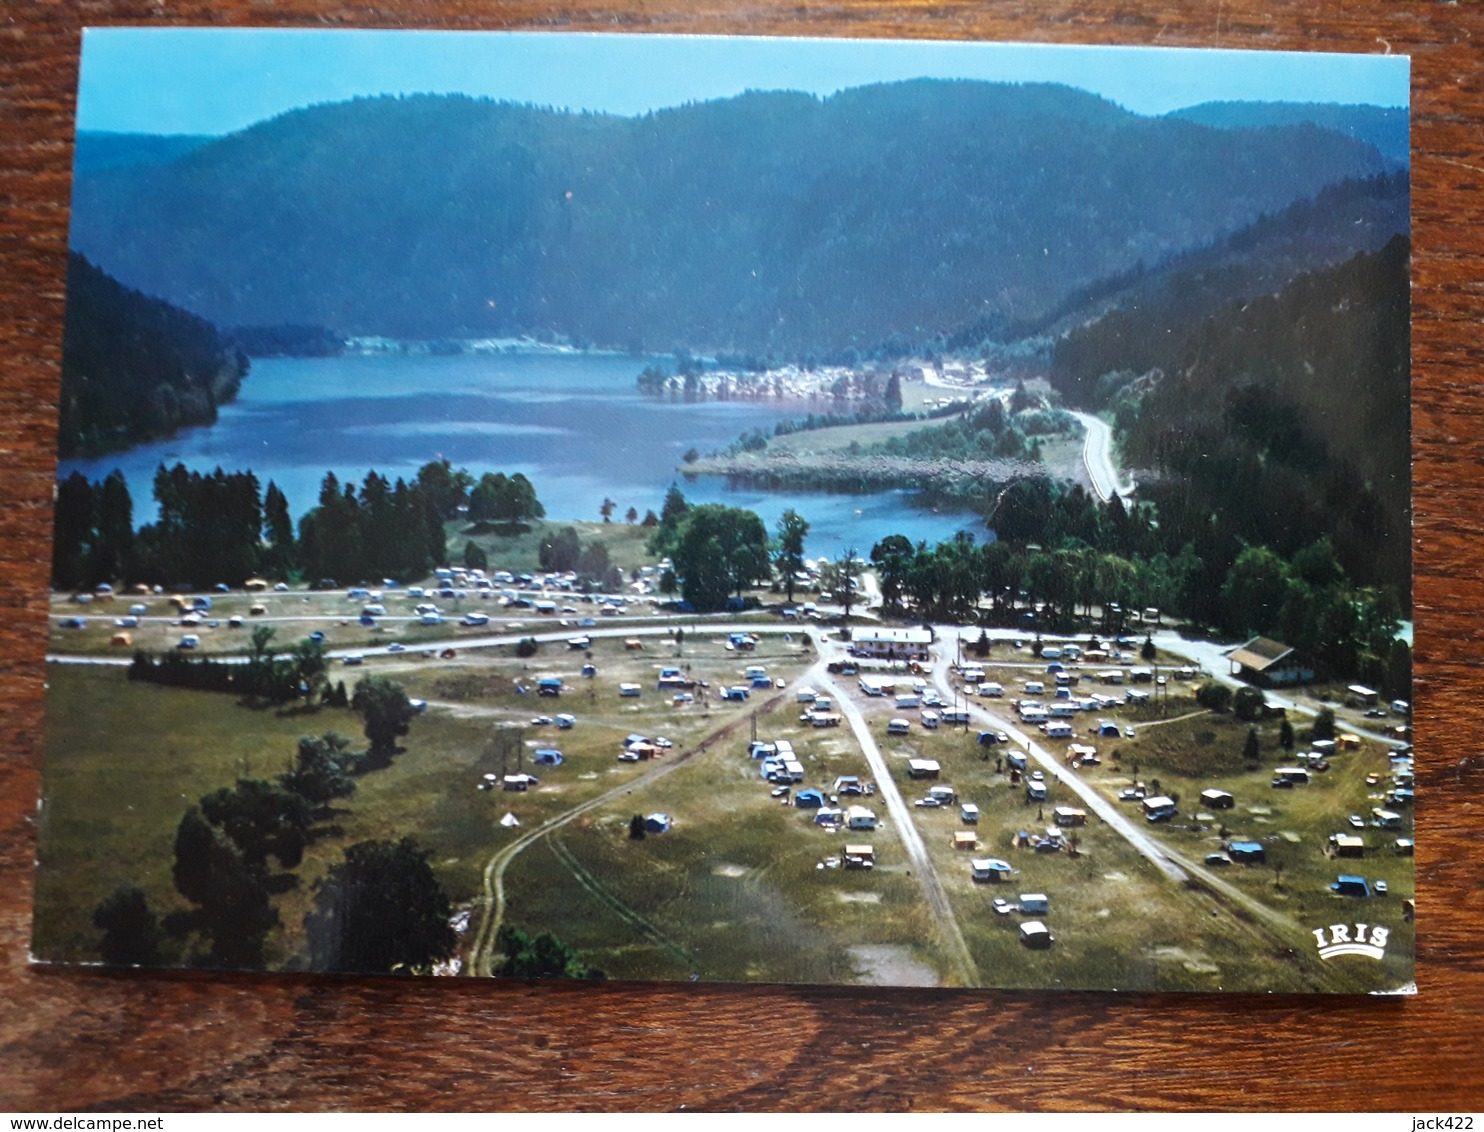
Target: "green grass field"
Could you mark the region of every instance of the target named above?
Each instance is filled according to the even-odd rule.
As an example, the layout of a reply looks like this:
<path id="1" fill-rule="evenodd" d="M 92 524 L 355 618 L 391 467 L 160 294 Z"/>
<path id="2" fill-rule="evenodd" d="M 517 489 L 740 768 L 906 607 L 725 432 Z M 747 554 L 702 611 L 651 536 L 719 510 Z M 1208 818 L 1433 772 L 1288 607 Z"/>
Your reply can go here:
<path id="1" fill-rule="evenodd" d="M 1281 791 L 1270 787 L 1274 769 L 1296 761 L 1278 745 L 1278 720 L 1259 725 L 1261 758 L 1250 770 L 1243 756 L 1248 725 L 1227 714 L 1201 713 L 1193 698 L 1194 682 L 1171 681 L 1168 706 L 1117 707 L 1094 715 L 1136 727 L 1136 739 L 1100 739 L 1084 733 L 1088 722 L 1078 716 L 1076 742 L 1095 746 L 1102 761 L 1077 773 L 1111 800 L 1137 780 L 1150 792 L 1177 795 L 1181 814 L 1172 822 L 1148 825 L 1149 833 L 1198 863 L 1231 839 L 1261 840 L 1268 854 L 1268 866 L 1232 865 L 1211 874 L 1293 920 L 1294 945 L 1285 945 L 1229 901 L 1196 891 L 1182 899 L 1156 885 L 1140 896 L 1126 890 L 1110 908 L 1115 923 L 1089 923 L 1100 940 L 1121 932 L 1124 943 L 1100 953 L 1096 969 L 1108 971 L 1121 951 L 1126 963 L 1141 954 L 1159 960 L 1145 972 L 1173 966 L 1176 984 L 1291 990 L 1359 990 L 1380 985 L 1399 986 L 1409 980 L 1415 935 L 1400 906 L 1414 895 L 1414 861 L 1391 850 L 1395 837 L 1412 837 L 1412 813 L 1404 808 L 1402 830 L 1365 829 L 1365 858 L 1336 860 L 1325 853 L 1330 833 L 1353 832 L 1347 818 L 1383 805 L 1388 764 L 1385 745 L 1367 739 L 1359 750 L 1336 755 L 1329 771 L 1312 773 L 1309 785 Z M 1315 959 L 1307 931 L 1350 916 L 1363 921 L 1370 915 L 1393 929 L 1380 977 L 1365 958 L 1345 960 L 1350 966 L 1325 966 Z M 1095 816 L 1084 838 L 1089 856 L 1113 855 L 1118 889 L 1149 867 L 1119 839 L 1098 848 Z M 1013 721 L 1013 700 L 1021 696 L 1026 669 L 986 663 L 986 680 L 1004 683 L 1006 698 L 983 703 Z M 1334 896 L 1328 886 L 1342 872 L 1387 881 L 1390 892 L 1367 901 Z M 1236 809 L 1206 813 L 1199 804 L 1200 791 L 1214 787 L 1234 793 Z M 991 829 L 995 793 L 965 796 L 981 805 L 980 830 Z M 1011 823 L 1026 821 L 1022 795 L 1007 799 Z M 1048 817 L 1054 804 L 1079 804 L 1053 787 L 1044 809 Z M 1074 890 L 1085 919 L 1096 878 L 1091 889 Z M 957 774 L 959 766 L 927 750 L 925 736 L 916 744 Z M 1137 803 L 1121 803 L 1132 819 L 1143 825 Z M 1059 755 L 1072 741 L 1041 741 Z M 1063 933 L 1057 955 L 1070 951 L 1071 933 Z M 1164 972 L 1153 985 L 1169 985 L 1172 976 Z M 1381 784 L 1367 785 L 1369 774 L 1380 775 Z M 1090 968 L 1077 962 L 1074 978 Z M 1149 917 L 1127 914 L 1147 907 Z"/>
<path id="2" fill-rule="evenodd" d="M 1125 751 L 1121 775 L 1106 767 L 1089 777 L 1111 798 L 1138 776 L 1149 788 L 1180 795 L 1180 813 L 1174 821 L 1151 826 L 1150 833 L 1197 861 L 1232 839 L 1262 842 L 1268 859 L 1265 865 L 1233 865 L 1214 871 L 1220 878 L 1312 928 L 1351 917 L 1385 922 L 1393 931 L 1386 962 L 1404 982 L 1414 944 L 1413 928 L 1400 914 L 1402 901 L 1415 897 L 1414 860 L 1393 850 L 1394 839 L 1414 836 L 1411 809 L 1391 807 L 1385 800 L 1388 760 L 1385 745 L 1365 740 L 1359 750 L 1336 753 L 1327 772 L 1311 772 L 1309 784 L 1287 789 L 1272 788 L 1273 770 L 1298 761 L 1278 745 L 1278 726 L 1271 721 L 1261 726 L 1261 759 L 1251 769 L 1242 757 L 1248 725 L 1225 715 L 1207 715 L 1148 730 Z M 1339 874 L 1356 874 L 1387 882 L 1389 893 L 1364 900 L 1333 895 L 1329 887 Z M 1353 829 L 1347 819 L 1353 814 L 1367 820 L 1376 807 L 1392 808 L 1403 817 L 1400 830 Z M 1336 858 L 1327 851 L 1330 834 L 1360 834 L 1367 846 L 1361 858 Z M 1232 792 L 1236 804 L 1233 810 L 1212 811 L 1200 806 L 1199 791 L 1212 786 Z M 1378 775 L 1380 783 L 1367 784 L 1367 775 Z"/>
<path id="3" fill-rule="evenodd" d="M 505 870 L 504 921 L 531 932 L 552 931 L 577 949 L 585 962 L 617 977 L 781 982 L 952 982 L 952 967 L 897 832 L 879 799 L 864 799 L 881 825 L 872 833 L 830 832 L 813 824 L 814 812 L 780 804 L 745 751 L 754 723 L 759 737 L 792 741 L 805 768 L 805 784 L 829 789 L 838 775 L 871 777 L 849 727 L 816 729 L 799 721 L 797 677 L 815 659 L 799 640 L 766 637 L 754 653 L 725 648 L 725 627 L 691 629 L 680 649 L 670 639 L 646 638 L 637 651 L 619 639 L 596 639 L 590 651 L 544 644 L 534 658 L 518 659 L 509 645 L 432 661 L 417 654 L 372 657 L 334 678 L 387 674 L 432 703 L 416 718 L 393 765 L 361 777 L 297 871 L 298 886 L 275 898 L 283 926 L 269 940 L 269 966 L 294 969 L 305 964 L 302 919 L 313 902 L 313 887 L 345 847 L 367 838 L 413 836 L 457 906 L 477 915 L 486 866 L 526 834 L 547 829 L 516 855 Z M 1020 830 L 1037 833 L 1050 824 L 1053 805 L 1079 803 L 1065 786 L 1039 807 L 978 747 L 977 730 L 922 730 L 915 715 L 841 685 L 861 706 L 897 784 L 908 801 L 926 786 L 906 776 L 911 756 L 935 757 L 943 767 L 942 781 L 981 808 L 973 854 L 954 850 L 951 834 L 965 828 L 956 807 L 912 810 L 984 984 L 1015 987 L 1116 987 L 1191 990 L 1358 990 L 1376 985 L 1376 969 L 1333 966 L 1315 960 L 1304 935 L 1314 926 L 1369 915 L 1396 927 L 1382 970 L 1405 982 L 1413 943 L 1399 902 L 1412 895 L 1412 861 L 1384 847 L 1409 832 L 1367 831 L 1368 856 L 1336 862 L 1324 847 L 1352 813 L 1368 815 L 1384 787 L 1365 782 L 1388 768 L 1383 744 L 1338 755 L 1307 787 L 1273 791 L 1272 769 L 1292 758 L 1278 748 L 1275 723 L 1263 724 L 1261 765 L 1250 769 L 1241 756 L 1247 727 L 1224 714 L 1161 721 L 1159 708 L 1112 709 L 1102 715 L 1136 725 L 1136 738 L 1093 742 L 1103 761 L 1076 772 L 1110 798 L 1136 778 L 1181 798 L 1175 822 L 1148 827 L 1170 849 L 1198 862 L 1226 838 L 1250 836 L 1269 848 L 1269 867 L 1230 866 L 1212 875 L 1291 921 L 1285 930 L 1261 923 L 1231 898 L 1200 884 L 1181 887 L 1164 876 L 1095 816 L 1077 831 L 1077 852 L 1042 853 L 1015 847 Z M 91 910 L 123 883 L 145 890 L 156 914 L 183 907 L 171 880 L 173 839 L 181 814 L 199 798 L 239 777 L 273 777 L 286 767 L 299 735 L 336 730 L 362 744 L 359 718 L 344 709 L 300 713 L 246 708 L 227 696 L 130 684 L 119 669 L 52 665 L 38 888 L 36 954 L 66 961 L 97 957 Z M 1044 891 L 1057 944 L 1030 952 L 1018 943 L 1020 916 L 997 914 L 993 898 Z M 713 695 L 677 707 L 654 686 L 659 667 L 686 665 Z M 713 696 L 757 663 L 789 687 L 755 694 L 746 704 L 723 703 Z M 1387 880 L 1392 892 L 1365 902 L 1331 896 L 1328 885 L 1341 871 Z M 625 763 L 615 758 L 628 732 L 667 736 L 674 747 L 653 762 Z M 867 872 L 824 867 L 847 841 L 869 841 L 879 865 Z M 1018 874 L 1000 885 L 974 884 L 968 862 L 975 856 L 1002 857 Z M 1006 662 L 1015 652 L 991 659 L 985 678 L 1005 683 L 1008 700 L 1036 673 Z M 484 775 L 525 770 L 540 776 L 539 787 L 523 793 L 479 789 Z M 663 811 L 675 819 L 671 831 L 633 842 L 631 816 Z M 1236 794 L 1237 808 L 1205 817 L 1193 803 L 1208 785 Z M 531 689 L 538 675 L 561 675 L 567 692 L 547 699 Z M 1186 683 L 1171 688 L 1170 718 L 1195 710 Z M 576 714 L 577 725 L 567 732 L 531 722 L 537 715 Z M 531 765 L 535 747 L 555 746 L 566 758 L 559 767 Z M 885 723 L 900 714 L 914 718 L 911 734 L 887 739 Z M 641 685 L 636 700 L 618 695 L 621 682 Z M 599 674 L 589 680 L 579 670 L 587 661 Z"/>
<path id="4" fill-rule="evenodd" d="M 880 443 L 885 440 L 909 435 L 931 426 L 931 422 L 914 420 L 845 425 L 801 431 L 774 438 L 769 441 L 769 450 L 792 453 L 815 453 L 844 451 L 857 444 L 864 448 Z"/>
<path id="5" fill-rule="evenodd" d="M 270 966 L 294 966 L 302 961 L 301 926 L 313 883 L 354 841 L 410 835 L 432 851 L 435 868 L 456 904 L 474 899 L 487 858 L 517 835 L 497 823 L 509 811 L 530 827 L 643 773 L 645 767 L 615 761 L 623 736 L 636 729 L 670 736 L 676 753 L 743 713 L 733 705 L 673 707 L 654 688 L 655 671 L 675 648 L 629 653 L 619 641 L 599 641 L 591 652 L 603 675 L 587 684 L 577 673 L 585 655 L 553 645 L 528 663 L 478 653 L 454 662 L 414 663 L 389 656 L 343 673 L 347 679 L 378 671 L 404 682 L 411 694 L 433 698 L 453 691 L 458 703 L 417 717 L 394 765 L 359 778 L 357 793 L 337 806 L 336 833 L 315 843 L 298 872 L 300 885 L 277 900 L 284 927 L 270 942 Z M 286 769 L 300 735 L 336 730 L 361 744 L 361 722 L 352 712 L 334 709 L 294 712 L 242 707 L 233 697 L 129 683 L 122 670 L 56 665 L 51 668 L 41 875 L 38 884 L 36 947 L 43 957 L 72 961 L 95 955 L 97 934 L 90 921 L 93 908 L 118 885 L 139 885 L 158 914 L 183 906 L 170 881 L 174 833 L 184 811 L 202 796 L 243 776 L 272 778 Z M 744 662 L 712 639 L 687 645 L 680 660 L 720 681 L 734 681 L 754 655 L 777 667 L 804 655 L 784 642 L 768 642 Z M 560 748 L 567 762 L 553 769 L 496 757 L 495 728 L 561 710 L 580 717 L 572 731 L 523 726 L 519 746 L 526 760 L 538 745 Z M 570 694 L 555 700 L 514 691 L 531 665 L 573 677 Z M 483 775 L 522 768 L 542 777 L 541 788 L 521 794 L 479 790 Z M 619 698 L 617 683 L 631 679 L 647 686 L 639 702 Z"/>
<path id="6" fill-rule="evenodd" d="M 830 832 L 813 824 L 814 811 L 780 804 L 746 752 L 746 731 L 717 746 L 676 773 L 617 802 L 562 835 L 569 851 L 607 895 L 616 936 L 597 931 L 589 949 L 610 974 L 639 977 L 699 975 L 702 979 L 792 982 L 847 982 L 870 977 L 869 965 L 852 949 L 877 948 L 936 975 L 940 957 L 922 942 L 927 937 L 925 913 L 896 839 L 881 832 Z M 792 739 L 810 784 L 831 784 L 836 774 L 867 774 L 864 760 L 837 731 L 800 728 L 792 698 L 786 695 L 778 707 L 759 716 L 759 736 Z M 547 916 L 564 916 L 567 890 L 582 886 L 580 875 L 551 873 L 537 857 L 521 861 L 522 892 L 547 906 Z M 613 903 L 640 911 L 678 951 L 666 954 L 658 971 L 646 965 L 656 957 L 616 920 Z M 847 843 L 858 840 L 874 845 L 879 863 L 870 872 L 821 867 Z M 671 814 L 675 828 L 637 843 L 628 840 L 629 816 L 657 811 Z"/>
<path id="7" fill-rule="evenodd" d="M 569 526 L 575 529 L 583 547 L 596 540 L 604 543 L 614 564 L 626 573 L 641 566 L 652 564 L 653 558 L 644 548 L 651 531 L 638 523 L 630 524 L 623 519 L 627 506 L 621 505 L 612 522 L 540 520 L 510 534 L 498 529 L 479 529 L 467 523 L 450 523 L 447 527 L 448 558 L 451 565 L 462 565 L 465 545 L 471 540 L 487 553 L 492 568 L 514 572 L 535 572 L 540 569 L 539 548 L 544 537 Z M 640 507 L 638 516 L 642 519 L 644 511 Z"/>

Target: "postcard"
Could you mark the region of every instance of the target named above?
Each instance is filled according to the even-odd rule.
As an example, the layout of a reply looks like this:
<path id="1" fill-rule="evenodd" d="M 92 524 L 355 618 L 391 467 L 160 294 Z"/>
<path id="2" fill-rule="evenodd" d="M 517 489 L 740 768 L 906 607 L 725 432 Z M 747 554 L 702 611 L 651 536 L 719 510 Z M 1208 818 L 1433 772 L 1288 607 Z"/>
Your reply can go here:
<path id="1" fill-rule="evenodd" d="M 85 33 L 70 237 L 33 957 L 39 963 L 481 977 L 1214 992 L 1412 993 L 1415 988 L 1409 418 L 1409 65 L 1403 57 L 985 44 L 598 35 L 104 28 Z"/>

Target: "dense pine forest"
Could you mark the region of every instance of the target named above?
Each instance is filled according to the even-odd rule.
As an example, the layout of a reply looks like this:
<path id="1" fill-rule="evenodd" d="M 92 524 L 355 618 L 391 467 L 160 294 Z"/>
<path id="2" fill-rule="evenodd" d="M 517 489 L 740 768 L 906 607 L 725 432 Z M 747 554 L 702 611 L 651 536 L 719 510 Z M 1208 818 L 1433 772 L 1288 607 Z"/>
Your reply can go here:
<path id="1" fill-rule="evenodd" d="M 825 99 L 785 92 L 759 93 L 624 118 L 440 96 L 365 99 L 296 111 L 187 151 L 175 160 L 79 170 L 72 243 L 123 280 L 226 325 L 326 324 L 344 333 L 420 337 L 529 333 L 652 352 L 684 347 L 797 355 L 869 348 L 898 335 L 919 343 L 986 316 L 1023 320 L 1052 309 L 1076 288 L 1207 244 L 1341 180 L 1390 173 L 1397 165 L 1364 141 L 1306 123 L 1231 130 L 1168 118 L 1143 118 L 1067 87 L 920 80 L 854 89 Z"/>
<path id="2" fill-rule="evenodd" d="M 1218 513 L 1228 536 L 1266 545 L 1288 557 L 1321 532 L 1332 535 L 1340 563 L 1356 582 L 1409 592 L 1410 562 L 1409 388 L 1410 370 L 1408 242 L 1399 236 L 1376 254 L 1364 253 L 1337 267 L 1301 276 L 1279 293 L 1236 301 L 1201 321 L 1181 322 L 1159 308 L 1116 314 L 1068 339 L 1083 358 L 1077 367 L 1062 365 L 1052 375 L 1076 401 L 1112 410 L 1126 463 L 1160 473 L 1144 485 L 1140 496 L 1158 504 L 1163 526 L 1192 534 Z M 1154 337 L 1128 331 L 1139 323 L 1164 329 L 1158 364 L 1151 366 L 1145 345 Z"/>
<path id="3" fill-rule="evenodd" d="M 532 485 L 522 474 L 485 473 L 478 478 L 443 459 L 427 462 L 410 482 L 370 471 L 359 486 L 326 472 L 317 504 L 295 524 L 284 495 L 271 480 L 264 489 L 252 471 L 198 473 L 178 464 L 156 470 L 152 494 L 160 516 L 136 530 L 133 525 L 134 503 L 123 476 L 116 472 L 97 482 L 75 472 L 58 484 L 52 584 L 59 589 L 85 588 L 114 581 L 181 584 L 201 589 L 220 583 L 238 584 L 256 574 L 342 581 L 421 578 L 448 561 L 444 524 L 460 516 L 475 522 L 475 529 L 512 532 L 545 513 Z"/>
<path id="4" fill-rule="evenodd" d="M 184 426 L 214 422 L 218 406 L 234 398 L 248 367 L 247 358 L 209 323 L 187 311 L 123 286 L 79 254 L 69 254 L 59 444 L 61 456 L 108 451 L 169 434 Z"/>

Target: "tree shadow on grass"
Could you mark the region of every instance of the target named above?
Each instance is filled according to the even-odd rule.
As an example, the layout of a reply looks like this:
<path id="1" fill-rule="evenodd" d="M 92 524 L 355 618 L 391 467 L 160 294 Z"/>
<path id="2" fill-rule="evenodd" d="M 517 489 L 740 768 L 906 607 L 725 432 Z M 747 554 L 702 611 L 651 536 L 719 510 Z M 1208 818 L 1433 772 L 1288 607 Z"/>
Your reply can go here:
<path id="1" fill-rule="evenodd" d="M 275 714 L 280 718 L 293 718 L 306 715 L 318 715 L 322 710 L 324 705 L 316 703 L 300 703 L 280 707 Z"/>
<path id="2" fill-rule="evenodd" d="M 492 534 L 509 537 L 527 533 L 533 528 L 529 523 L 519 522 L 499 522 L 491 520 L 480 520 L 470 525 L 461 532 L 464 535 Z"/>

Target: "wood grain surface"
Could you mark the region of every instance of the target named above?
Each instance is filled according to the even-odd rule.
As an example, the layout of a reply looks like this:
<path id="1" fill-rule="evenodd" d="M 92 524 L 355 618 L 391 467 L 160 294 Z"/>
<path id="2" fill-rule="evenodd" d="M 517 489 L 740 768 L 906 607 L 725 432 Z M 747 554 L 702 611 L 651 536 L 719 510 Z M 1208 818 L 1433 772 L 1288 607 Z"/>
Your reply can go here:
<path id="1" fill-rule="evenodd" d="M 1017 3 L 959 0 L 837 0 L 814 7 L 787 0 L 556 0 L 550 5 L 441 0 L 355 5 L 299 0 L 8 2 L 0 5 L 0 707 L 0 1108 L 44 1111 L 254 1109 L 800 1110 L 1167 1109 L 1480 1110 L 1484 1104 L 1484 897 L 1478 796 L 1484 775 L 1484 586 L 1480 580 L 1480 459 L 1484 452 L 1484 327 L 1484 8 L 1472 1 L 1404 4 L 1381 0 L 1084 0 Z M 28 965 L 55 430 L 75 79 L 83 23 L 553 29 L 955 38 L 1404 53 L 1413 56 L 1413 313 L 1416 546 L 1419 996 L 1407 1000 L 622 985 L 576 986 L 189 974 L 134 976 L 36 970 Z"/>

